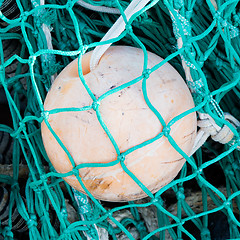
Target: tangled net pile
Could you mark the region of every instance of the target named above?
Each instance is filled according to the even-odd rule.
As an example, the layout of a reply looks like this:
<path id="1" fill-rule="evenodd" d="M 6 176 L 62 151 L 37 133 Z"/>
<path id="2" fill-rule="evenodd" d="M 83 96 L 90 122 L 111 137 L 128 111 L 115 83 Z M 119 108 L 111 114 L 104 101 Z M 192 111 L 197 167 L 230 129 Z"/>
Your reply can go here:
<path id="1" fill-rule="evenodd" d="M 12 122 L 0 124 L 0 132 L 9 133 L 13 142 L 12 155 L 13 176 L 0 174 L 0 181 L 10 188 L 10 199 L 8 208 L 9 218 L 1 227 L 1 233 L 4 239 L 14 239 L 15 233 L 11 217 L 16 207 L 24 223 L 30 239 L 166 239 L 196 239 L 191 227 L 187 227 L 190 222 L 200 233 L 202 239 L 211 239 L 208 220 L 212 213 L 222 212 L 228 221 L 230 239 L 239 239 L 240 218 L 239 214 L 240 202 L 240 178 L 239 129 L 224 118 L 224 112 L 231 114 L 236 119 L 240 119 L 240 40 L 239 36 L 240 20 L 240 5 L 238 0 L 205 0 L 163 0 L 153 0 L 130 19 L 124 32 L 119 37 L 109 40 L 116 45 L 129 45 L 153 52 L 165 59 L 158 67 L 167 62 L 174 66 L 187 82 L 195 102 L 195 108 L 185 114 L 195 111 L 208 114 L 221 129 L 227 125 L 233 134 L 231 141 L 223 144 L 214 142 L 210 137 L 191 157 L 185 156 L 186 163 L 177 177 L 169 184 L 161 189 L 155 194 L 148 193 L 149 197 L 143 200 L 112 205 L 78 193 L 62 180 L 62 174 L 56 172 L 49 161 L 43 146 L 40 127 L 42 121 L 47 120 L 47 115 L 43 107 L 44 100 L 54 78 L 67 64 L 87 51 L 98 46 L 101 39 L 118 18 L 131 1 L 127 0 L 73 1 L 56 0 L 38 1 L 16 0 L 16 14 L 7 16 L 4 1 L 0 1 L 1 10 L 0 15 L 0 85 L 8 103 Z M 196 185 L 201 192 L 202 208 L 197 210 L 187 201 L 186 188 L 190 185 Z M 218 170 L 224 177 L 222 189 L 207 177 L 214 176 Z M 70 203 L 78 213 L 78 219 L 70 221 L 66 203 Z M 23 161 L 27 164 L 28 174 L 23 184 L 19 175 Z M 153 217 L 156 224 L 145 219 L 144 212 L 147 208 L 156 213 Z M 176 207 L 174 212 L 170 212 L 168 198 L 170 191 L 172 199 L 176 199 Z M 21 49 L 12 49 L 18 43 Z M 66 175 L 76 174 L 75 170 Z M 1 116 L 8 114 L 1 111 Z"/>

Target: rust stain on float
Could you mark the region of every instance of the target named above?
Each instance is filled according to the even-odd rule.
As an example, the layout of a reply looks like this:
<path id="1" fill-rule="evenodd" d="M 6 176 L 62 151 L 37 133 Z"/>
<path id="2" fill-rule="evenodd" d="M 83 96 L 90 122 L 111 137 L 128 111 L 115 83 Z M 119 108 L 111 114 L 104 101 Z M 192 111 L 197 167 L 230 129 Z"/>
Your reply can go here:
<path id="1" fill-rule="evenodd" d="M 88 188 L 90 192 L 97 189 L 98 188 L 100 188 L 102 190 L 107 190 L 112 183 L 112 182 L 105 181 L 103 178 L 99 178 L 101 179 L 88 180 L 86 181 L 87 185 L 87 189 Z"/>

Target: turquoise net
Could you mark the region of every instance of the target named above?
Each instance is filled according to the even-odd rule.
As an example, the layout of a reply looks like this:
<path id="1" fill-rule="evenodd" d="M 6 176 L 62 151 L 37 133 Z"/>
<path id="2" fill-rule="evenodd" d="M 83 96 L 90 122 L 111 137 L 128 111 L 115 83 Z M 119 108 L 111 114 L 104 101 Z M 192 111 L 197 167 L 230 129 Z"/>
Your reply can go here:
<path id="1" fill-rule="evenodd" d="M 74 174 L 82 181 L 76 170 L 84 166 L 78 164 L 71 172 L 64 174 L 57 173 L 51 164 L 45 151 L 41 136 L 41 122 L 48 119 L 49 112 L 44 111 L 43 102 L 55 76 L 71 61 L 99 45 L 101 39 L 131 2 L 122 0 L 108 1 L 104 0 L 96 1 L 91 0 L 81 1 L 48 1 L 44 2 L 17 0 L 11 1 L 15 8 L 12 15 L 7 12 L 7 1 L 1 1 L 0 24 L 0 73 L 1 97 L 9 106 L 1 114 L 0 132 L 9 135 L 12 142 L 11 155 L 11 165 L 12 171 L 8 174 L 3 165 L 0 180 L 9 191 L 8 218 L 4 223 L 2 218 L 1 233 L 4 239 L 15 239 L 20 233 L 16 229 L 15 208 L 23 222 L 23 227 L 30 239 L 168 239 L 197 239 L 196 231 L 202 239 L 212 239 L 212 234 L 209 220 L 213 214 L 222 213 L 226 219 L 230 239 L 239 239 L 240 181 L 239 129 L 224 119 L 224 111 L 240 120 L 239 88 L 240 72 L 240 5 L 238 0 L 222 1 L 198 0 L 152 1 L 130 19 L 124 32 L 118 37 L 108 41 L 117 45 L 127 45 L 142 48 L 144 54 L 148 50 L 166 59 L 151 69 L 144 68 L 142 78 L 144 83 L 148 75 L 168 61 L 187 82 L 195 102 L 196 107 L 173 119 L 167 127 L 193 111 L 210 114 L 220 128 L 227 124 L 235 136 L 226 144 L 215 143 L 210 137 L 205 143 L 193 156 L 189 157 L 181 150 L 166 131 L 161 132 L 158 137 L 165 135 L 173 146 L 186 158 L 186 163 L 179 174 L 172 182 L 153 194 L 128 170 L 121 160 L 122 167 L 143 189 L 148 195 L 146 199 L 121 203 L 109 203 L 95 199 L 89 192 L 89 198 L 70 187 L 61 177 Z M 122 155 L 113 139 L 111 139 L 118 154 L 118 159 L 110 164 L 116 164 Z M 220 174 L 222 182 L 214 181 L 214 176 Z M 102 124 L 109 137 L 112 137 L 106 126 Z M 75 214 L 73 220 L 70 208 Z M 197 191 L 189 194 L 189 189 Z M 103 13 L 102 6 L 108 11 Z M 114 8 L 115 13 L 108 13 Z M 145 94 L 146 103 L 149 100 Z M 64 146 L 58 138 L 59 143 Z"/>

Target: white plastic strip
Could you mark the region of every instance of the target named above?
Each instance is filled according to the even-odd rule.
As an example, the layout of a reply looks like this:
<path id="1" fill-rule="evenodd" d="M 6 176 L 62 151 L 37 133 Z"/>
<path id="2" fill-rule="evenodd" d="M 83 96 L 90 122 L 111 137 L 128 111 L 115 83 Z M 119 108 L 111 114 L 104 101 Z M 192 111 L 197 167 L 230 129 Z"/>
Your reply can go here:
<path id="1" fill-rule="evenodd" d="M 108 7 L 104 6 L 100 6 L 94 5 L 87 3 L 83 0 L 79 0 L 78 2 L 77 0 L 77 4 L 78 4 L 83 7 L 90 10 L 98 12 L 113 14 L 120 14 L 120 13 L 119 9 L 115 8 Z"/>
<path id="2" fill-rule="evenodd" d="M 124 21 L 122 16 L 121 15 L 118 19 L 105 35 L 101 40 L 100 42 L 106 41 L 110 39 L 118 37 L 124 30 L 126 25 L 125 21 Z M 110 44 L 100 45 L 95 48 L 92 54 L 90 62 L 90 68 L 91 70 L 95 69 L 98 64 L 99 61 L 102 56 L 111 45 L 111 42 Z M 128 21 L 133 14 L 141 10 L 150 0 L 133 0 L 129 5 L 124 12 Z"/>

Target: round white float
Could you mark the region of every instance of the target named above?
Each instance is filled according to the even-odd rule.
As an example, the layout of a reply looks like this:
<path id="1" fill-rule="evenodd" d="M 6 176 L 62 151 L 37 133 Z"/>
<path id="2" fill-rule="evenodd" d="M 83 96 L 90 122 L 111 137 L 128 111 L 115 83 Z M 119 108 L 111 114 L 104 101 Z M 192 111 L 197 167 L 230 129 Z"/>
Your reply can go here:
<path id="1" fill-rule="evenodd" d="M 155 114 L 150 110 L 143 97 L 142 80 L 135 84 L 109 95 L 100 101 L 99 110 L 103 120 L 117 144 L 121 153 L 158 135 L 163 128 Z M 68 150 L 77 165 L 84 163 L 108 163 L 117 160 L 117 154 L 113 145 L 99 122 L 95 111 L 91 109 L 86 111 L 74 111 L 50 114 L 48 120 L 50 125 Z M 140 76 L 143 70 L 143 53 L 141 49 L 125 46 L 115 46 L 108 49 L 101 59 L 98 66 L 93 71 L 89 70 L 91 52 L 84 55 L 82 61 L 83 74 L 87 84 L 97 99 L 103 94 Z M 167 137 L 163 136 L 157 140 L 127 155 L 124 162 L 126 166 L 153 194 L 174 179 L 186 161 L 172 146 Z M 193 99 L 184 81 L 178 73 L 170 64 L 167 63 L 150 75 L 146 82 L 148 98 L 154 107 L 161 115 L 166 123 L 178 115 L 194 107 Z M 79 174 L 85 186 L 95 198 L 107 201 L 127 201 L 139 199 L 148 196 L 124 170 L 119 162 L 115 165 L 110 167 L 87 167 L 79 169 Z M 46 111 L 58 108 L 68 108 L 73 107 L 80 108 L 93 105 L 93 101 L 87 92 L 78 75 L 77 58 L 65 68 L 56 79 L 47 95 L 44 105 Z M 197 127 L 196 114 L 192 113 L 179 120 L 171 126 L 170 135 L 178 145 L 186 154 L 190 154 L 195 138 Z M 64 173 L 72 170 L 72 166 L 65 152 L 60 146 L 43 121 L 42 126 L 42 138 L 48 156 L 57 172 Z M 158 55 L 148 52 L 148 68 L 152 68 L 162 60 Z M 64 178 L 71 186 L 80 191 L 85 192 L 74 175 Z"/>

